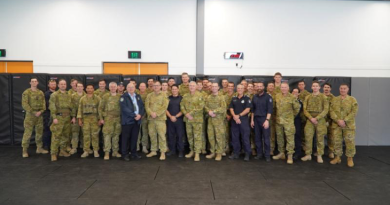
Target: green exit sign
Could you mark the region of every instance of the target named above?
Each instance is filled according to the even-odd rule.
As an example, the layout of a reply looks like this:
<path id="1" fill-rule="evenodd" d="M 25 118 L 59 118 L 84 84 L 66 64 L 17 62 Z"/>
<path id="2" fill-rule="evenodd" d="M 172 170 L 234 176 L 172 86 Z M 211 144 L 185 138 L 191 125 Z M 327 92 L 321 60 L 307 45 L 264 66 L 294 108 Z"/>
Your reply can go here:
<path id="1" fill-rule="evenodd" d="M 131 59 L 141 59 L 141 51 L 128 51 L 128 58 Z"/>
<path id="2" fill-rule="evenodd" d="M 0 49 L 0 57 L 6 57 L 6 50 L 4 49 Z"/>

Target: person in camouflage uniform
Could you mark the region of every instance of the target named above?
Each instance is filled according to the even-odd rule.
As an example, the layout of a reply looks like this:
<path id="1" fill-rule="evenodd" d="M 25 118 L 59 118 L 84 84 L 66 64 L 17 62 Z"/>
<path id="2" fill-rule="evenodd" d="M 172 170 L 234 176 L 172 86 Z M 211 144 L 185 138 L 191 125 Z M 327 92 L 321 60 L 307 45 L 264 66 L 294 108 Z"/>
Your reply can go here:
<path id="1" fill-rule="evenodd" d="M 271 150 L 270 151 L 270 155 L 274 155 L 275 146 L 276 138 L 276 130 L 275 132 L 276 119 L 275 115 L 276 109 L 275 98 L 276 94 L 274 91 L 275 87 L 275 83 L 273 82 L 269 82 L 267 85 L 267 89 L 266 89 L 268 94 L 271 95 L 271 96 L 273 100 L 273 112 L 271 116 L 270 129 L 270 146 Z"/>
<path id="2" fill-rule="evenodd" d="M 160 160 L 165 160 L 165 154 L 167 150 L 166 133 L 166 112 L 168 105 L 169 101 L 166 95 L 161 92 L 161 84 L 159 81 L 155 81 L 153 86 L 154 90 L 154 93 L 149 94 L 146 99 L 145 105 L 145 109 L 147 114 L 148 122 L 148 128 L 151 144 L 151 152 L 146 157 L 152 157 L 157 155 L 157 151 L 159 148 L 161 153 L 160 156 Z"/>
<path id="3" fill-rule="evenodd" d="M 77 117 L 79 125 L 82 127 L 84 139 L 84 144 L 83 148 L 84 152 L 81 156 L 83 158 L 87 157 L 93 153 L 95 158 L 99 158 L 99 138 L 100 126 L 98 109 L 100 101 L 100 97 L 94 94 L 94 89 L 93 85 L 87 85 L 86 90 L 87 94 L 80 99 Z M 92 140 L 93 151 L 90 149 Z"/>
<path id="4" fill-rule="evenodd" d="M 71 137 L 71 142 L 72 148 L 70 152 L 70 154 L 74 154 L 77 153 L 77 148 L 80 140 L 82 142 L 82 136 L 81 128 L 76 120 L 73 121 L 75 122 L 71 124 L 71 128 L 72 132 Z M 72 95 L 71 94 L 72 108 L 73 106 L 72 113 L 72 118 L 76 118 L 80 99 L 86 94 L 84 91 L 84 85 L 81 83 L 77 83 L 77 92 Z"/>
<path id="5" fill-rule="evenodd" d="M 172 94 L 170 90 L 169 91 L 168 87 L 169 89 L 168 82 L 164 81 L 162 82 L 161 83 L 161 93 L 164 94 L 167 98 Z"/>
<path id="6" fill-rule="evenodd" d="M 78 81 L 75 79 L 71 79 L 71 87 L 68 91 L 68 94 L 71 96 L 75 93 L 77 92 L 77 87 Z"/>
<path id="7" fill-rule="evenodd" d="M 291 94 L 289 92 L 289 87 L 288 83 L 283 82 L 281 86 L 281 93 L 277 94 L 275 98 L 276 104 L 276 131 L 279 154 L 273 157 L 274 160 L 285 159 L 285 149 L 288 153 L 288 157 L 287 164 L 293 164 L 294 144 L 294 133 L 295 135 L 294 117 L 298 114 L 300 109 L 300 105 L 296 98 Z M 285 148 L 285 141 L 284 136 L 286 136 L 287 143 Z"/>
<path id="8" fill-rule="evenodd" d="M 190 78 L 188 74 L 188 73 L 183 72 L 181 76 L 182 80 L 182 84 L 179 85 L 179 94 L 182 96 L 186 95 L 185 94 L 189 93 L 189 82 Z"/>
<path id="9" fill-rule="evenodd" d="M 148 78 L 147 81 L 148 86 L 146 90 L 148 94 L 154 92 L 153 86 L 154 84 L 155 79 L 153 78 Z"/>
<path id="10" fill-rule="evenodd" d="M 212 83 L 212 94 L 207 97 L 205 101 L 205 110 L 208 116 L 208 124 L 207 128 L 208 138 L 210 145 L 210 154 L 205 157 L 211 159 L 215 157 L 215 161 L 221 161 L 225 146 L 225 127 L 224 122 L 226 114 L 226 108 L 227 110 L 225 98 L 223 95 L 219 95 L 218 92 L 219 87 L 218 83 Z"/>
<path id="11" fill-rule="evenodd" d="M 121 113 L 119 101 L 122 95 L 117 94 L 116 89 L 117 91 L 117 83 L 111 82 L 109 86 L 110 93 L 103 96 L 99 105 L 99 112 L 100 124 L 103 124 L 104 151 L 105 153 L 104 160 L 109 160 L 109 154 L 112 147 L 112 157 L 120 158 L 122 154 L 119 154 L 119 137 L 121 133 L 121 120 L 120 113 Z"/>
<path id="12" fill-rule="evenodd" d="M 225 96 L 225 102 L 227 106 L 227 110 L 226 111 L 227 113 L 226 118 L 224 123 L 225 125 L 225 150 L 222 154 L 222 156 L 226 156 L 226 154 L 230 152 L 231 133 L 231 123 L 232 116 L 229 109 L 229 106 L 235 93 L 234 94 L 235 85 L 233 82 L 229 82 L 228 85 L 228 91 Z"/>
<path id="13" fill-rule="evenodd" d="M 204 100 L 202 94 L 196 91 L 196 82 L 192 81 L 189 84 L 189 88 L 190 92 L 184 95 L 182 100 L 180 104 L 181 111 L 185 117 L 184 119 L 186 123 L 186 128 L 188 139 L 190 146 L 190 153 L 185 156 L 186 158 L 190 158 L 194 157 L 194 161 L 201 161 L 199 156 L 201 152 L 202 146 L 202 128 L 203 118 Z"/>
<path id="14" fill-rule="evenodd" d="M 282 74 L 279 72 L 278 72 L 274 74 L 274 91 L 275 95 L 281 93 L 281 88 L 282 78 Z"/>
<path id="15" fill-rule="evenodd" d="M 148 150 L 149 144 L 148 123 L 147 116 L 146 111 L 143 117 L 142 115 L 141 126 L 138 137 L 138 141 L 137 145 L 141 144 L 140 143 L 141 141 L 142 147 L 142 152 L 146 154 L 150 153 L 149 152 Z M 142 102 L 146 102 L 147 95 L 149 94 L 146 90 L 146 84 L 144 83 L 140 83 L 139 88 L 139 95 L 141 96 Z"/>
<path id="16" fill-rule="evenodd" d="M 354 166 L 353 158 L 356 153 L 355 142 L 355 133 L 356 127 L 355 120 L 358 110 L 358 104 L 355 98 L 348 95 L 349 90 L 349 86 L 346 84 L 341 84 L 339 89 L 340 93 L 340 96 L 334 97 L 331 103 L 330 115 L 332 120 L 332 126 L 333 134 L 335 141 L 335 158 L 329 163 L 333 164 L 337 164 L 341 163 L 341 157 L 343 153 L 343 140 L 345 141 L 346 149 L 347 163 L 350 168 Z"/>
<path id="17" fill-rule="evenodd" d="M 311 94 L 306 90 L 305 89 L 305 84 L 304 80 L 302 80 L 298 82 L 299 95 L 298 97 L 301 102 L 304 102 L 306 97 L 307 96 Z M 301 112 L 300 116 L 302 121 L 301 133 L 302 139 L 302 146 L 304 150 L 306 149 L 305 134 L 305 127 L 307 120 L 306 116 L 305 116 L 304 112 Z M 316 153 L 315 154 L 316 156 Z"/>
<path id="18" fill-rule="evenodd" d="M 51 161 L 57 161 L 58 148 L 61 147 L 60 151 L 59 156 L 69 157 L 70 155 L 66 150 L 67 143 L 71 134 L 71 113 L 73 108 L 71 101 L 71 97 L 66 91 L 66 87 L 67 85 L 65 80 L 61 79 L 58 83 L 59 90 L 53 93 L 50 98 L 49 107 L 53 121 L 52 126 L 51 124 L 50 128 L 52 132 L 51 147 Z M 73 123 L 75 119 L 72 119 Z"/>
<path id="19" fill-rule="evenodd" d="M 334 157 L 334 139 L 331 126 L 332 120 L 330 116 L 330 109 L 331 105 L 330 104 L 334 97 L 335 97 L 331 92 L 331 88 L 332 90 L 331 84 L 327 83 L 326 82 L 323 86 L 324 94 L 327 98 L 329 103 L 329 111 L 325 119 L 326 119 L 327 129 L 327 137 L 328 151 L 328 155 L 330 159 L 333 159 Z"/>
<path id="20" fill-rule="evenodd" d="M 204 118 L 202 126 L 202 154 L 207 154 L 206 148 L 207 142 L 206 132 L 207 128 L 207 124 L 208 114 L 206 113 L 204 113 Z M 203 99 L 205 99 L 209 96 L 206 91 L 203 90 L 203 84 L 202 80 L 197 80 L 197 92 L 201 93 L 203 97 Z"/>
<path id="21" fill-rule="evenodd" d="M 317 163 L 323 163 L 322 155 L 324 154 L 324 138 L 326 134 L 327 129 L 326 128 L 326 124 L 325 117 L 329 110 L 329 103 L 327 98 L 324 94 L 320 93 L 320 85 L 318 81 L 314 81 L 312 84 L 313 93 L 308 95 L 303 103 L 304 109 L 303 107 L 303 112 L 307 119 L 305 127 L 305 140 L 306 144 L 305 153 L 307 155 L 302 158 L 301 157 L 302 161 L 306 161 L 311 160 L 312 149 L 313 143 L 313 137 L 316 132 L 317 139 Z"/>
<path id="22" fill-rule="evenodd" d="M 119 82 L 118 85 L 117 89 L 117 93 L 120 95 L 123 95 L 125 93 L 125 89 L 124 84 L 123 82 Z"/>
<path id="23" fill-rule="evenodd" d="M 94 91 L 94 95 L 99 96 L 97 97 L 101 98 L 106 94 L 110 92 L 107 90 L 106 89 L 106 83 L 104 79 L 100 79 L 99 82 L 99 89 Z"/>
<path id="24" fill-rule="evenodd" d="M 222 95 L 226 95 L 228 92 L 228 83 L 229 83 L 227 79 L 225 78 L 223 79 L 222 80 L 222 88 L 219 90 L 219 94 Z"/>
<path id="25" fill-rule="evenodd" d="M 47 154 L 49 151 L 42 149 L 43 144 L 42 140 L 43 128 L 43 118 L 42 113 L 46 110 L 45 101 L 45 97 L 42 91 L 37 88 L 39 82 L 38 82 L 37 78 L 31 78 L 30 83 L 31 87 L 23 92 L 22 97 L 22 106 L 26 113 L 24 121 L 24 132 L 22 142 L 22 146 L 23 150 L 22 154 L 23 158 L 29 157 L 27 151 L 30 143 L 30 139 L 33 131 L 35 128 L 35 139 L 37 147 L 36 154 Z"/>

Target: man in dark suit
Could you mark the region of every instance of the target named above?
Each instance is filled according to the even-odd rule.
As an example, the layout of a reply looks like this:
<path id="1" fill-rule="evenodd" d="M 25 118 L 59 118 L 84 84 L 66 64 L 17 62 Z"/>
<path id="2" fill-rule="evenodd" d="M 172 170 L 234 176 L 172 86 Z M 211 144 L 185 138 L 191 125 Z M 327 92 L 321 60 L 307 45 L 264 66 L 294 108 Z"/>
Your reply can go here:
<path id="1" fill-rule="evenodd" d="M 141 96 L 135 93 L 135 86 L 133 83 L 129 83 L 126 88 L 127 92 L 123 94 L 120 100 L 121 114 L 122 120 L 121 118 L 122 130 L 122 141 L 121 150 L 123 158 L 126 162 L 130 160 L 129 153 L 129 147 L 130 149 L 132 159 L 137 159 L 141 158 L 137 153 L 137 144 L 139 128 L 141 123 L 141 118 L 144 114 L 145 110 L 144 108 L 144 104 L 142 101 Z"/>

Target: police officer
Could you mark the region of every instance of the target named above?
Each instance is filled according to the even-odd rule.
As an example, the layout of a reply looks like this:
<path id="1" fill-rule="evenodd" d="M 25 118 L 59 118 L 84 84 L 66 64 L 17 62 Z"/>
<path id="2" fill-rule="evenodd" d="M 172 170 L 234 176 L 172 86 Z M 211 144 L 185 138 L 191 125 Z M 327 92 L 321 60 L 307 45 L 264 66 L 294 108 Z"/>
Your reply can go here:
<path id="1" fill-rule="evenodd" d="M 233 148 L 233 154 L 228 158 L 233 159 L 238 159 L 241 148 L 240 137 L 241 134 L 241 140 L 242 140 L 245 153 L 244 161 L 249 161 L 251 151 L 250 142 L 250 128 L 248 114 L 253 106 L 249 97 L 244 95 L 244 85 L 240 84 L 237 87 L 237 96 L 234 96 L 229 107 L 233 119 L 231 123 L 232 140 Z"/>
<path id="2" fill-rule="evenodd" d="M 106 89 L 106 83 L 104 79 L 100 79 L 98 83 L 99 87 L 99 89 L 94 91 L 94 94 L 100 97 L 101 98 L 106 94 L 110 92 L 107 90 Z"/>
<path id="3" fill-rule="evenodd" d="M 160 155 L 160 160 L 165 160 L 165 152 L 167 151 L 166 142 L 166 113 L 169 101 L 166 94 L 162 93 L 161 88 L 161 84 L 159 81 L 155 81 L 153 86 L 154 92 L 149 94 L 146 99 L 145 105 L 145 109 L 147 114 L 148 126 L 148 130 L 150 138 L 151 144 L 151 152 L 146 157 L 152 157 L 157 155 L 157 150 L 159 149 L 161 154 Z"/>
<path id="4" fill-rule="evenodd" d="M 105 155 L 103 160 L 109 160 L 109 154 L 112 147 L 112 157 L 120 158 L 122 156 L 118 153 L 119 149 L 119 137 L 121 133 L 121 129 L 120 108 L 119 101 L 121 96 L 116 92 L 117 88 L 117 84 L 114 82 L 110 82 L 109 87 L 110 93 L 103 96 L 100 103 L 99 108 L 100 124 L 103 124 L 104 148 Z"/>
<path id="5" fill-rule="evenodd" d="M 84 141 L 83 147 L 84 153 L 80 156 L 84 159 L 93 153 L 95 158 L 97 158 L 100 156 L 98 152 L 99 150 L 99 138 L 100 126 L 98 109 L 100 101 L 100 97 L 94 94 L 94 88 L 91 84 L 86 87 L 87 94 L 80 99 L 77 117 L 78 119 L 79 126 L 81 126 L 83 131 L 83 135 Z M 91 141 L 92 142 L 93 152 L 91 149 Z"/>
<path id="6" fill-rule="evenodd" d="M 50 81 L 49 79 L 48 86 L 49 90 L 48 90 L 44 93 L 45 95 L 46 109 L 44 113 L 43 114 L 44 126 L 43 139 L 43 143 L 44 149 L 48 150 L 50 148 L 51 134 L 52 134 L 50 130 L 51 120 L 52 122 L 49 107 L 49 102 L 51 94 L 55 92 L 56 90 L 57 85 L 56 81 L 51 79 Z"/>
<path id="7" fill-rule="evenodd" d="M 251 126 L 255 131 L 255 138 L 254 140 L 256 145 L 257 151 L 257 155 L 254 159 L 261 159 L 264 155 L 267 162 L 271 161 L 270 160 L 270 123 L 271 115 L 273 112 L 273 101 L 271 96 L 264 91 L 265 87 L 263 82 L 257 83 L 259 93 L 253 96 L 252 107 L 253 105 L 251 120 Z M 264 142 L 264 151 L 263 148 L 263 140 Z"/>
<path id="8" fill-rule="evenodd" d="M 141 123 L 141 117 L 145 114 L 144 105 L 140 96 L 135 93 L 135 84 L 129 83 L 126 88 L 127 92 L 121 96 L 120 100 L 121 114 L 122 118 L 121 122 L 122 126 L 122 143 L 121 148 L 122 156 L 125 161 L 130 161 L 129 152 L 129 148 L 130 146 L 130 151 L 133 159 L 137 159 L 141 158 L 137 153 L 137 143 L 139 131 L 139 127 Z"/>
<path id="9" fill-rule="evenodd" d="M 180 109 L 180 104 L 182 100 L 182 96 L 179 95 L 179 91 L 178 86 L 174 84 L 171 88 L 172 94 L 169 98 L 169 102 L 166 114 L 168 118 L 167 122 L 168 134 L 168 143 L 170 152 L 167 153 L 168 156 L 175 154 L 177 149 L 179 152 L 179 157 L 183 157 L 184 155 L 184 146 L 183 142 L 184 132 L 184 128 L 183 115 Z"/>
<path id="10" fill-rule="evenodd" d="M 331 104 L 331 110 L 330 114 L 332 119 L 332 125 L 333 133 L 335 140 L 335 158 L 329 163 L 334 164 L 341 164 L 341 157 L 343 153 L 343 139 L 345 142 L 346 148 L 347 164 L 350 168 L 354 166 L 353 158 L 356 153 L 355 142 L 355 133 L 356 127 L 355 120 L 358 110 L 358 104 L 355 98 L 348 95 L 349 87 L 347 84 L 341 84 L 339 90 L 341 96 L 334 97 Z"/>
<path id="11" fill-rule="evenodd" d="M 205 157 L 211 159 L 215 157 L 215 161 L 221 161 L 225 146 L 225 127 L 224 122 L 226 115 L 226 103 L 224 95 L 219 95 L 218 91 L 219 87 L 218 83 L 212 83 L 211 95 L 206 98 L 205 103 L 205 111 L 208 116 L 208 123 L 207 128 L 208 138 L 210 146 L 210 154 Z"/>
<path id="12" fill-rule="evenodd" d="M 71 96 L 67 93 L 66 88 L 67 84 L 64 79 L 60 79 L 58 83 L 59 90 L 53 93 L 50 98 L 49 108 L 51 112 L 51 116 L 53 120 L 53 122 L 50 128 L 52 132 L 51 147 L 51 161 L 57 161 L 58 148 L 61 147 L 60 151 L 59 156 L 69 157 L 70 155 L 66 150 L 67 143 L 71 134 L 71 122 L 74 123 L 75 121 L 74 117 L 71 121 L 71 113 L 73 108 L 71 101 Z"/>
<path id="13" fill-rule="evenodd" d="M 46 110 L 45 103 L 45 98 L 43 92 L 37 88 L 39 82 L 38 82 L 37 78 L 31 78 L 30 83 L 31 87 L 22 93 L 22 106 L 26 113 L 26 116 L 24 120 L 24 132 L 22 142 L 23 153 L 22 154 L 23 158 L 29 157 L 28 153 L 28 149 L 30 142 L 31 135 L 34 129 L 36 134 L 35 139 L 37 147 L 36 154 L 46 154 L 49 152 L 42 148 L 43 144 L 42 142 L 43 124 L 43 118 L 42 113 Z"/>
<path id="14" fill-rule="evenodd" d="M 71 124 L 72 136 L 71 142 L 72 148 L 70 152 L 70 154 L 74 154 L 77 153 L 77 148 L 80 140 L 82 142 L 81 144 L 83 145 L 83 141 L 81 127 L 80 127 L 78 122 L 75 122 Z M 72 117 L 77 117 L 78 108 L 81 97 L 85 96 L 86 93 L 84 91 L 84 85 L 81 83 L 77 83 L 76 93 L 75 93 L 71 96 L 72 106 L 73 107 L 72 112 Z"/>
<path id="15" fill-rule="evenodd" d="M 196 91 L 196 82 L 192 81 L 189 84 L 189 93 L 185 94 L 180 104 L 181 111 L 185 117 L 184 119 L 186 123 L 186 128 L 188 139 L 190 146 L 190 150 L 191 150 L 189 154 L 185 155 L 186 158 L 190 158 L 194 157 L 194 161 L 200 161 L 200 155 L 202 147 L 202 128 L 203 120 L 204 100 L 203 95 Z"/>

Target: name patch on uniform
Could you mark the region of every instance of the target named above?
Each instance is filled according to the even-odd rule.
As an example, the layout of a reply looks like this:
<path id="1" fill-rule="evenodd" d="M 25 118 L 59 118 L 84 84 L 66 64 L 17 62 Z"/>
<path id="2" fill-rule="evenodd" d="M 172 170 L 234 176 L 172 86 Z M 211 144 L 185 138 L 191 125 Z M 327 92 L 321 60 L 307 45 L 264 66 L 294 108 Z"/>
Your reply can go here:
<path id="1" fill-rule="evenodd" d="M 244 100 L 242 100 L 241 103 L 244 103 Z"/>
<path id="2" fill-rule="evenodd" d="M 120 102 L 123 102 L 124 100 L 124 98 L 122 96 L 120 99 Z"/>

